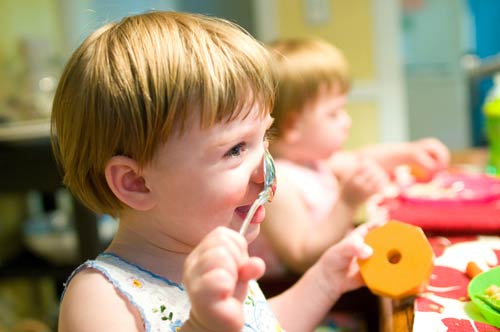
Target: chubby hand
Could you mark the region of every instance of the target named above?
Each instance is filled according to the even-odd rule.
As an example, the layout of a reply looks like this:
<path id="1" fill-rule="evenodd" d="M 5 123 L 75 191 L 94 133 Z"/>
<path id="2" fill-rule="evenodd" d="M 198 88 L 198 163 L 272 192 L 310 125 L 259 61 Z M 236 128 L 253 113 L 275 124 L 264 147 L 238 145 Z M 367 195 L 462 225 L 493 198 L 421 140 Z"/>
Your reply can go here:
<path id="1" fill-rule="evenodd" d="M 450 153 L 447 147 L 440 141 L 434 138 L 427 138 L 411 142 L 408 150 L 410 154 L 408 162 L 414 176 L 419 180 L 427 180 L 437 172 L 442 170 L 448 167 L 450 160 Z"/>
<path id="2" fill-rule="evenodd" d="M 192 307 L 189 319 L 180 331 L 240 331 L 244 325 L 243 302 L 247 294 L 248 282 L 253 279 L 258 279 L 263 275 L 265 268 L 264 263 L 260 258 L 248 256 L 246 239 L 235 231 L 222 227 L 218 227 L 207 235 L 186 259 L 183 274 L 183 283 L 189 296 Z"/>
<path id="3" fill-rule="evenodd" d="M 358 288 L 364 284 L 363 280 L 360 274 L 357 259 L 365 259 L 370 257 L 373 253 L 372 248 L 365 243 L 364 239 L 370 229 L 381 226 L 380 222 L 372 222 L 360 225 L 345 237 L 344 239 L 328 249 L 321 257 L 317 264 L 321 264 L 324 272 L 324 277 L 327 285 L 325 289 L 331 289 L 331 297 L 334 298 L 345 292 Z"/>
<path id="4" fill-rule="evenodd" d="M 378 192 L 381 192 L 389 183 L 389 178 L 386 172 L 376 161 L 369 158 L 361 157 L 358 161 L 357 166 L 346 180 L 342 184 L 342 189 L 339 197 L 352 206 L 357 206 L 366 201 L 369 197 Z"/>

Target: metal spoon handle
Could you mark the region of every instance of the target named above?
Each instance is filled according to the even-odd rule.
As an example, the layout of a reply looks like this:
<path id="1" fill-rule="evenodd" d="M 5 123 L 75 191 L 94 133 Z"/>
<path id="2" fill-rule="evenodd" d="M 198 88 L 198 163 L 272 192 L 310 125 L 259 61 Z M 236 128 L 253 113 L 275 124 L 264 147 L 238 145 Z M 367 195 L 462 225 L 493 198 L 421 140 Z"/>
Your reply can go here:
<path id="1" fill-rule="evenodd" d="M 267 194 L 263 194 L 264 192 L 260 194 L 259 194 L 258 198 L 253 202 L 247 214 L 239 231 L 239 234 L 243 235 L 245 234 L 252 219 L 255 213 L 259 206 L 263 205 L 267 200 Z"/>

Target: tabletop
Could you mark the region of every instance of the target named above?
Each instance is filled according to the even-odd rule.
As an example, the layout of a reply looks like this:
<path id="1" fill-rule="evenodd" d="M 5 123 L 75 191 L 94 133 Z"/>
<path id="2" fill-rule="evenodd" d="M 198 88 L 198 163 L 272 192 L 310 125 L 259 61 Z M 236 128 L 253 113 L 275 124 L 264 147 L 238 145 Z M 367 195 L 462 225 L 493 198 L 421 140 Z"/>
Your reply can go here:
<path id="1" fill-rule="evenodd" d="M 415 297 L 398 301 L 387 298 L 381 298 L 381 331 L 388 332 L 475 332 L 500 331 L 500 329 L 489 325 L 467 295 L 467 287 L 471 278 L 465 273 L 468 262 L 472 261 L 476 263 L 484 270 L 500 265 L 500 237 L 496 231 L 481 235 L 473 230 L 474 225 L 471 223 L 472 231 L 465 234 L 448 234 L 444 232 L 440 234 L 428 234 L 428 238 L 434 251 L 435 257 L 433 273 L 425 291 Z M 452 153 L 452 166 L 457 167 L 482 169 L 486 163 L 488 152 L 484 149 L 471 149 Z"/>
<path id="2" fill-rule="evenodd" d="M 467 288 L 471 279 L 466 272 L 467 263 L 472 261 L 478 265 L 484 270 L 500 265 L 500 237 L 489 235 L 466 235 L 449 237 L 441 236 L 428 237 L 435 254 L 435 264 L 429 284 L 424 292 L 413 298 L 397 301 L 386 298 L 381 299 L 382 305 L 382 331 L 387 332 L 460 332 L 485 332 L 500 331 L 499 329 L 489 325 L 478 309 L 471 301 L 467 293 Z"/>

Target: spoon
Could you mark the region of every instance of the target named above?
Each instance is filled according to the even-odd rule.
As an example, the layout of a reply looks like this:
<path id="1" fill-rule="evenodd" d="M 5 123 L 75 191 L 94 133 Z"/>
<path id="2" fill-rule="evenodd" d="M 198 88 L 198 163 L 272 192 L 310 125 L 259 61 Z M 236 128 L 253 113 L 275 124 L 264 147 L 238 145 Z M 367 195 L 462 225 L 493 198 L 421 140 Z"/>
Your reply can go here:
<path id="1" fill-rule="evenodd" d="M 253 203 L 250 208 L 247 214 L 239 231 L 240 235 L 244 235 L 258 207 L 266 203 L 267 202 L 271 202 L 274 196 L 277 181 L 276 181 L 274 161 L 270 153 L 266 150 L 264 154 L 263 166 L 264 174 L 264 183 L 263 190 L 259 194 L 257 198 Z"/>

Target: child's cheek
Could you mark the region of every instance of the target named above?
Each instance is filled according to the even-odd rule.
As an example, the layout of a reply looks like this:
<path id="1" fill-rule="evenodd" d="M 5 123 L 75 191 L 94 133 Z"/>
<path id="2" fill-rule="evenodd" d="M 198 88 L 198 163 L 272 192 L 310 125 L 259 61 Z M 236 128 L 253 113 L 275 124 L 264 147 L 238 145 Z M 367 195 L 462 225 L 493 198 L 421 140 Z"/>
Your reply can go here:
<path id="1" fill-rule="evenodd" d="M 225 186 L 221 200 L 221 204 L 227 207 L 234 208 L 242 205 L 251 204 L 245 198 L 247 194 L 248 190 L 248 182 L 240 181 L 236 180 Z"/>

